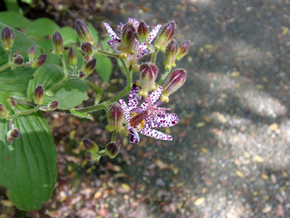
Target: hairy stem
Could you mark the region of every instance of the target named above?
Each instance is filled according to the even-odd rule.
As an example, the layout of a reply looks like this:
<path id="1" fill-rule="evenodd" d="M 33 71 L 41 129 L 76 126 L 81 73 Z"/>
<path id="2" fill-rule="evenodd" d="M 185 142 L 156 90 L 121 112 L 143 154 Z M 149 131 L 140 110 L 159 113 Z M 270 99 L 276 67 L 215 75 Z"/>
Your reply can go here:
<path id="1" fill-rule="evenodd" d="M 115 54 L 108 52 L 98 49 L 96 49 L 94 54 L 95 54 L 99 53 L 104 55 L 110 57 L 118 58 L 119 56 L 116 54 Z"/>
<path id="2" fill-rule="evenodd" d="M 40 105 L 36 105 L 38 106 L 34 108 L 26 111 L 20 111 L 14 112 L 16 113 L 8 118 L 9 119 L 13 119 L 17 117 L 19 115 L 24 115 L 36 112 L 40 109 Z"/>
<path id="3" fill-rule="evenodd" d="M 63 54 L 61 55 L 60 56 L 62 61 L 62 65 L 64 73 L 65 73 L 65 77 L 69 76 L 68 75 L 68 73 L 65 61 Z"/>
<path id="4" fill-rule="evenodd" d="M 166 71 L 163 75 L 161 79 L 159 80 L 158 85 L 161 85 L 162 83 L 166 78 L 170 72 L 170 68 L 169 70 L 166 70 Z"/>

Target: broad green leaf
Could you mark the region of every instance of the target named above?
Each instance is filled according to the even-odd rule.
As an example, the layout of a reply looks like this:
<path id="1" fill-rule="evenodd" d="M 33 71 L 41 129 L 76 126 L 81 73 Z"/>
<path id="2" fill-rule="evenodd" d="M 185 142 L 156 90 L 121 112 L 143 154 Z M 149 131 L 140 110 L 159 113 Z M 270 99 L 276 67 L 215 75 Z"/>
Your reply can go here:
<path id="1" fill-rule="evenodd" d="M 30 4 L 34 3 L 33 2 L 33 0 L 21 0 L 21 2 L 31 5 Z"/>
<path id="2" fill-rule="evenodd" d="M 104 51 L 113 52 L 114 52 L 112 48 L 108 45 L 108 41 L 112 39 L 108 36 L 109 37 L 107 37 L 103 40 L 101 41 L 101 45 Z"/>
<path id="3" fill-rule="evenodd" d="M 95 92 L 96 95 L 95 98 L 94 104 L 97 105 L 100 101 L 103 93 L 103 89 L 100 87 L 96 85 L 92 82 L 88 81 L 86 81 L 86 84 L 90 86 Z"/>
<path id="4" fill-rule="evenodd" d="M 40 38 L 45 36 L 52 35 L 54 34 L 55 30 L 59 30 L 60 28 L 54 21 L 47 18 L 40 18 L 33 21 L 26 27 L 25 32 L 28 36 L 35 38 Z"/>
<path id="5" fill-rule="evenodd" d="M 37 86 L 41 84 L 43 87 L 45 92 L 50 90 L 54 93 L 45 96 L 43 105 L 46 105 L 52 101 L 56 100 L 59 101 L 59 109 L 65 109 L 74 107 L 80 104 L 88 98 L 86 92 L 89 88 L 84 81 L 78 78 L 65 78 L 62 68 L 55 65 L 49 64 L 44 65 L 38 68 L 34 75 L 34 79 L 30 80 L 29 85 L 27 92 L 29 99 L 33 101 L 34 92 Z M 57 84 L 59 84 L 57 88 L 52 88 Z"/>
<path id="6" fill-rule="evenodd" d="M 96 44 L 98 43 L 99 39 L 99 37 L 97 31 L 91 23 L 88 23 L 88 27 L 91 32 Z"/>
<path id="7" fill-rule="evenodd" d="M 0 31 L 2 31 L 3 27 L 8 26 L 10 30 L 11 28 L 13 31 L 15 36 L 14 45 L 13 43 L 12 53 L 17 53 L 21 52 L 25 58 L 28 51 L 31 48 L 32 44 L 35 48 L 35 49 L 39 48 L 38 44 L 31 39 L 27 36 L 19 31 L 7 25 L 0 22 Z M 2 53 L 5 53 L 1 44 L 0 49 L 0 56 L 4 54 Z M 5 62 L 7 62 L 7 58 L 8 56 L 6 54 Z M 1 60 L 0 60 L 1 63 L 3 61 Z"/>
<path id="8" fill-rule="evenodd" d="M 70 111 L 70 113 L 80 118 L 86 118 L 92 120 L 93 120 L 93 119 L 92 115 L 91 115 L 87 113 L 83 113 L 78 111 L 77 112 L 75 108 L 71 108 Z"/>
<path id="9" fill-rule="evenodd" d="M 102 79 L 104 81 L 108 83 L 113 70 L 112 62 L 111 62 L 110 58 L 106 57 L 107 56 L 99 55 L 98 54 L 94 56 L 97 58 L 96 70 L 98 74 Z"/>
<path id="10" fill-rule="evenodd" d="M 12 146 L 14 150 L 9 149 L 9 144 L 7 140 L 6 135 L 9 129 L 9 121 L 0 120 L 0 185 L 1 185 L 7 188 L 7 194 L 9 198 L 19 209 L 29 211 L 40 209 L 43 203 L 49 200 L 54 189 L 57 174 L 56 161 L 56 151 L 52 134 L 46 121 L 41 112 L 18 117 L 13 120 L 13 124 L 17 127 L 20 132 L 20 138 L 14 139 Z"/>
<path id="11" fill-rule="evenodd" d="M 70 27 L 64 27 L 59 30 L 59 31 L 63 39 L 63 45 L 66 46 L 71 46 L 72 43 L 78 43 L 78 36 L 75 29 L 74 29 Z"/>
<path id="12" fill-rule="evenodd" d="M 3 11 L 5 12 L 0 12 L 0 22 L 5 24 L 11 27 L 17 28 L 21 28 L 25 27 L 31 23 L 31 21 L 25 17 L 14 11 Z"/>
<path id="13" fill-rule="evenodd" d="M 55 64 L 55 65 L 59 65 L 60 61 L 61 61 L 59 56 L 51 53 L 50 50 L 50 49 L 54 49 L 53 48 L 52 40 L 51 39 L 47 39 L 41 38 L 40 39 L 36 41 L 43 50 L 43 53 L 47 54 L 47 56 L 46 63 Z"/>
<path id="14" fill-rule="evenodd" d="M 14 11 L 18 13 L 22 13 L 22 10 L 19 6 L 17 0 L 4 0 L 5 4 L 6 4 L 7 10 L 12 11 Z"/>

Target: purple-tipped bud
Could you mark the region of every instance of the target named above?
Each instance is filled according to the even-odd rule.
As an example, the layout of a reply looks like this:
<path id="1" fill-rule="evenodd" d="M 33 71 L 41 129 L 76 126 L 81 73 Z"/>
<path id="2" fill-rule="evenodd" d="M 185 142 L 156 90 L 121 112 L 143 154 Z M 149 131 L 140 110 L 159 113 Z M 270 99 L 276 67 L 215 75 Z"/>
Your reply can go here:
<path id="1" fill-rule="evenodd" d="M 145 22 L 142 20 L 139 24 L 137 31 L 138 35 L 138 41 L 141 42 L 147 42 L 147 40 L 149 36 L 149 29 Z"/>
<path id="2" fill-rule="evenodd" d="M 76 27 L 77 33 L 80 38 L 83 42 L 88 42 L 92 44 L 93 46 L 95 43 L 95 42 L 91 33 L 89 29 L 82 21 L 78 20 L 76 22 Z"/>
<path id="3" fill-rule="evenodd" d="M 59 101 L 53 101 L 49 103 L 47 107 L 49 111 L 50 109 L 52 111 L 57 109 L 59 105 Z"/>
<path id="4" fill-rule="evenodd" d="M 37 85 L 39 86 L 35 89 L 34 96 L 34 103 L 39 105 L 43 104 L 44 96 L 44 90 L 42 86 L 43 85 Z"/>
<path id="5" fill-rule="evenodd" d="M 127 59 L 129 53 L 130 54 L 135 54 L 135 52 L 133 48 L 134 43 L 136 36 L 136 31 L 132 23 L 128 23 L 123 26 L 121 37 L 122 37 L 121 42 L 121 44 L 117 49 L 121 51 L 121 52 L 119 55 L 120 59 L 121 58 Z"/>
<path id="6" fill-rule="evenodd" d="M 36 59 L 32 62 L 31 67 L 33 68 L 37 68 L 44 64 L 46 61 L 47 55 L 45 54 L 40 55 L 37 59 Z"/>
<path id="7" fill-rule="evenodd" d="M 85 78 L 87 75 L 85 72 L 81 71 L 79 73 L 79 77 L 81 78 Z"/>
<path id="8" fill-rule="evenodd" d="M 89 152 L 93 154 L 93 153 L 97 153 L 99 150 L 99 148 L 95 142 L 89 139 L 83 139 L 83 143 L 85 147 L 85 149 Z"/>
<path id="9" fill-rule="evenodd" d="M 106 153 L 109 157 L 111 159 L 115 158 L 118 154 L 120 149 L 120 143 L 115 141 L 113 142 L 111 142 L 107 144 L 106 149 Z"/>
<path id="10" fill-rule="evenodd" d="M 56 53 L 57 54 L 61 55 L 63 52 L 63 40 L 61 34 L 60 35 L 59 31 L 56 30 L 54 34 L 53 35 L 53 40 L 52 38 L 53 44 L 53 46 Z"/>
<path id="11" fill-rule="evenodd" d="M 165 69 L 170 70 L 171 68 L 176 66 L 175 62 L 178 49 L 178 46 L 176 40 L 172 40 L 167 46 L 166 48 L 165 55 L 165 61 L 162 63 L 165 65 Z"/>
<path id="12" fill-rule="evenodd" d="M 15 100 L 11 99 L 10 103 L 14 106 L 18 105 L 17 104 L 17 102 Z"/>
<path id="13" fill-rule="evenodd" d="M 163 52 L 165 52 L 166 47 L 170 42 L 173 38 L 175 30 L 175 22 L 173 21 L 171 21 L 164 25 L 163 25 L 158 34 L 155 41 L 154 46 L 155 48 L 162 51 Z"/>
<path id="14" fill-rule="evenodd" d="M 10 130 L 9 130 L 7 134 L 7 138 L 10 144 L 12 143 L 15 138 L 19 138 L 20 136 L 18 129 L 14 128 Z"/>
<path id="15" fill-rule="evenodd" d="M 90 56 L 93 54 L 93 48 L 92 44 L 91 44 L 88 42 L 83 42 L 82 44 L 82 48 L 81 46 L 83 52 L 87 55 Z"/>
<path id="16" fill-rule="evenodd" d="M 24 58 L 20 55 L 16 55 L 14 56 L 13 57 L 13 63 L 17 65 L 19 65 L 23 64 L 24 60 Z"/>
<path id="17" fill-rule="evenodd" d="M 0 119 L 4 119 L 2 118 L 7 119 L 9 116 L 9 112 L 4 105 L 0 103 Z"/>
<path id="18" fill-rule="evenodd" d="M 7 28 L 9 27 L 4 27 L 1 32 L 1 35 L 2 45 L 5 51 L 10 51 L 8 50 L 12 47 L 14 39 L 14 38 L 14 34 L 12 30 L 11 31 Z M 11 36 L 11 32 L 13 35 L 13 36 Z"/>
<path id="19" fill-rule="evenodd" d="M 169 95 L 171 94 L 181 87 L 184 83 L 187 77 L 187 74 L 185 70 L 183 69 L 176 69 L 168 76 L 162 86 L 163 90 L 160 100 L 167 103 L 169 102 Z"/>
<path id="20" fill-rule="evenodd" d="M 176 54 L 176 59 L 179 60 L 185 56 L 187 54 L 190 47 L 191 42 L 189 40 L 181 44 L 178 48 L 177 55 Z"/>
<path id="21" fill-rule="evenodd" d="M 99 161 L 101 157 L 101 156 L 96 153 L 91 153 L 87 155 L 86 159 L 89 161 Z"/>
<path id="22" fill-rule="evenodd" d="M 8 30 L 10 31 L 10 38 L 11 48 L 14 42 L 15 37 L 14 33 L 12 29 Z"/>
<path id="23" fill-rule="evenodd" d="M 77 55 L 74 49 L 72 48 L 74 47 L 70 47 L 68 54 L 68 64 L 71 66 L 75 66 L 77 63 Z"/>
<path id="24" fill-rule="evenodd" d="M 83 70 L 85 74 L 86 72 L 86 75 L 89 75 L 93 72 L 96 65 L 97 60 L 95 57 L 93 58 L 84 65 Z"/>
<path id="25" fill-rule="evenodd" d="M 29 49 L 28 54 L 29 60 L 32 61 L 34 59 L 36 51 L 35 52 L 35 47 L 33 46 Z"/>
<path id="26" fill-rule="evenodd" d="M 125 119 L 123 111 L 119 103 L 115 102 L 110 107 L 107 115 L 108 121 L 109 124 L 105 127 L 107 131 L 111 132 L 115 130 L 117 130 L 120 135 L 126 128 L 122 125 L 125 123 Z"/>
<path id="27" fill-rule="evenodd" d="M 140 79 L 137 83 L 138 86 L 141 86 L 141 89 L 138 94 L 143 97 L 146 98 L 148 97 L 148 91 L 153 90 L 154 90 L 157 88 L 155 83 L 155 79 L 156 79 L 158 73 L 158 69 L 156 65 L 149 63 L 144 63 L 140 66 L 139 71 L 140 69 Z"/>

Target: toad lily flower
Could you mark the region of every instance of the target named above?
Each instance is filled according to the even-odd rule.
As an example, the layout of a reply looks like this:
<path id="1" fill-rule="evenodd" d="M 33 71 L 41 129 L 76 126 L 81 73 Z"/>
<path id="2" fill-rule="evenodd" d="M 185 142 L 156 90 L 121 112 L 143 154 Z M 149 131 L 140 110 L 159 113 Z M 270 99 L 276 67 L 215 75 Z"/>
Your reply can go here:
<path id="1" fill-rule="evenodd" d="M 125 40 L 123 43 L 122 41 L 109 25 L 108 23 L 104 23 L 105 27 L 111 38 L 112 39 L 108 41 L 108 45 L 118 54 L 122 54 L 125 60 L 128 69 L 131 65 L 133 69 L 136 73 L 138 70 L 138 59 L 139 59 L 144 56 L 150 54 L 152 49 L 153 49 L 153 45 L 151 43 L 159 31 L 160 27 L 162 26 L 158 24 L 149 34 L 147 40 L 144 40 L 144 35 L 148 36 L 141 31 L 138 31 L 138 28 L 140 24 L 141 26 L 139 29 L 144 28 L 144 24 L 145 24 L 143 21 L 139 23 L 138 19 L 130 18 L 129 17 L 128 22 L 128 23 L 134 27 L 132 28 L 136 30 L 135 31 L 133 35 L 135 35 L 133 42 L 134 43 L 129 43 Z M 124 26 L 126 27 L 127 24 L 125 25 L 121 23 L 118 27 L 120 28 L 120 32 L 123 34 L 124 31 L 122 31 Z M 132 52 L 128 52 L 124 50 L 126 46 L 124 44 L 132 46 L 132 49 L 130 48 L 131 49 L 126 48 L 126 50 L 134 50 Z M 138 36 L 138 32 L 142 35 Z M 138 41 L 138 39 L 142 39 L 142 41 Z M 121 36 L 125 39 L 127 37 Z M 122 51 L 120 50 L 118 49 L 122 49 Z"/>
<path id="2" fill-rule="evenodd" d="M 156 91 L 152 92 L 144 101 L 138 109 L 140 101 L 142 97 L 137 94 L 142 88 L 134 83 L 129 96 L 128 107 L 124 100 L 120 99 L 119 101 L 124 112 L 124 115 L 127 122 L 126 126 L 129 131 L 131 136 L 130 141 L 132 143 L 139 143 L 140 140 L 138 132 L 147 136 L 163 140 L 172 140 L 172 136 L 166 134 L 151 128 L 160 127 L 170 127 L 175 125 L 179 121 L 177 115 L 173 113 L 166 113 L 165 111 L 171 109 L 158 107 L 162 103 L 159 100 L 154 106 L 154 104 L 160 96 L 163 90 L 161 86 L 158 87 Z"/>

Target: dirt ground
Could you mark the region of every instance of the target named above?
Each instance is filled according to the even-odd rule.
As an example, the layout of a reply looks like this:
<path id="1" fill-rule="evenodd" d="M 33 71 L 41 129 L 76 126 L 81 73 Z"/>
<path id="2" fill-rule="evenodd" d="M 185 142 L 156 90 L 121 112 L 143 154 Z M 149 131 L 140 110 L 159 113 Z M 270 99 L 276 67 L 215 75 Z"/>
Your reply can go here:
<path id="1" fill-rule="evenodd" d="M 104 129 L 106 122 L 105 112 L 94 113 L 96 122 L 91 122 L 60 114 L 48 116 L 58 152 L 58 179 L 52 199 L 44 205 L 40 211 L 29 213 L 19 211 L 9 205 L 0 207 L 8 217 L 51 217 L 162 218 L 203 218 L 290 217 L 290 148 L 290 116 L 289 112 L 290 100 L 290 0 L 257 0 L 251 1 L 211 0 L 109 1 L 81 1 L 71 4 L 66 1 L 50 1 L 54 8 L 49 14 L 62 25 L 73 25 L 74 19 L 79 18 L 93 22 L 101 34 L 104 30 L 100 22 L 105 20 L 116 27 L 121 22 L 126 23 L 128 17 L 142 19 L 149 25 L 175 20 L 177 27 L 175 38 L 180 43 L 189 39 L 193 44 L 188 55 L 176 64 L 187 70 L 188 76 L 186 83 L 177 93 L 172 95 L 169 102 L 166 106 L 171 108 L 171 112 L 177 113 L 180 119 L 180 124 L 164 131 L 173 135 L 173 142 L 164 142 L 142 136 L 139 145 L 128 144 L 128 138 L 117 137 L 122 144 L 121 153 L 113 160 L 105 157 L 99 162 L 87 162 L 85 152 L 79 141 L 84 137 L 96 140 L 100 146 L 105 144 L 110 136 Z M 109 96 L 118 92 L 125 78 L 116 68 L 113 77 L 113 85 L 106 87 L 105 96 Z M 159 54 L 157 58 L 160 69 L 162 69 L 163 56 Z M 64 10 L 66 4 L 69 9 Z M 62 16 L 68 18 L 63 21 Z"/>

